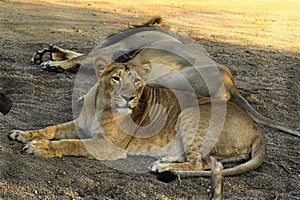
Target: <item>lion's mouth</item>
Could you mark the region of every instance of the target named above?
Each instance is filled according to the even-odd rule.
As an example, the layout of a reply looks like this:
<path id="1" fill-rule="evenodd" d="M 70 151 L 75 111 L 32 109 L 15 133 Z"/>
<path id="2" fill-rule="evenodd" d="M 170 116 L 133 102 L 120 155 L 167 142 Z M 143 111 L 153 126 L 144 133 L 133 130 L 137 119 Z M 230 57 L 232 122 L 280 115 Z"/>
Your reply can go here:
<path id="1" fill-rule="evenodd" d="M 132 112 L 132 108 L 128 107 L 120 107 L 116 108 L 116 109 L 118 113 L 131 114 Z"/>
<path id="2" fill-rule="evenodd" d="M 126 105 L 121 105 L 115 104 L 114 106 L 116 109 L 118 113 L 120 113 L 131 114 L 133 109 L 133 107 L 127 103 Z"/>

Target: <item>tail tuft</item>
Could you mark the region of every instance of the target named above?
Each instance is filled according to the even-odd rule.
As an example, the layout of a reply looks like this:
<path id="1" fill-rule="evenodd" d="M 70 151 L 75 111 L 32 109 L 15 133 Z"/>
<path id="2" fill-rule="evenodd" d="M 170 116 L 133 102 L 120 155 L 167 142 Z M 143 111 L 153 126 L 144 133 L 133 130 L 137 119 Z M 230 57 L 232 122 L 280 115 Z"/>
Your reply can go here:
<path id="1" fill-rule="evenodd" d="M 163 20 L 162 19 L 160 16 L 155 16 L 151 18 L 147 21 L 143 23 L 139 24 L 137 24 L 129 25 L 129 28 L 133 28 L 148 27 L 159 27 L 169 29 L 170 27 L 171 26 L 162 23 Z"/>
<path id="2" fill-rule="evenodd" d="M 160 16 L 156 16 L 154 17 L 153 17 L 143 24 L 143 26 L 154 26 L 158 25 L 162 23 L 162 18 Z"/>

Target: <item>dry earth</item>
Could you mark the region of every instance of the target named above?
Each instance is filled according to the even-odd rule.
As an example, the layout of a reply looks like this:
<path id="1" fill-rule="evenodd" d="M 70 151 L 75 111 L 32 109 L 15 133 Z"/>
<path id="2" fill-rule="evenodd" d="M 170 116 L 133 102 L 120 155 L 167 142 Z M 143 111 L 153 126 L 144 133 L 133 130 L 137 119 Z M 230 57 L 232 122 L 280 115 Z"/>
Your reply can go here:
<path id="1" fill-rule="evenodd" d="M 31 63 L 30 59 L 34 52 L 51 43 L 83 53 L 88 53 L 107 36 L 126 28 L 128 23 L 147 19 L 150 15 L 161 15 L 176 31 L 195 38 L 210 54 L 217 62 L 227 65 L 233 72 L 236 82 L 244 97 L 260 112 L 265 115 L 294 127 L 299 127 L 300 61 L 299 52 L 299 4 L 297 0 L 283 1 L 253 1 L 236 5 L 233 0 L 201 1 L 169 1 L 141 1 L 137 4 L 132 1 L 94 1 L 90 2 L 83 0 L 55 1 L 0 0 L 0 88 L 15 102 L 11 111 L 7 116 L 0 116 L 0 199 L 200 199 L 200 194 L 205 194 L 210 184 L 210 180 L 205 178 L 188 178 L 179 182 L 175 180 L 168 183 L 157 180 L 156 175 L 145 173 L 130 173 L 113 169 L 102 162 L 73 157 L 48 159 L 28 155 L 21 152 L 23 145 L 8 140 L 6 136 L 11 129 L 36 129 L 67 121 L 72 119 L 72 90 L 76 75 L 69 73 L 54 73 L 43 71 Z M 276 130 L 263 126 L 259 126 L 267 141 L 267 157 L 260 169 L 235 177 L 226 177 L 224 181 L 224 199 L 300 199 L 300 156 L 299 139 Z"/>

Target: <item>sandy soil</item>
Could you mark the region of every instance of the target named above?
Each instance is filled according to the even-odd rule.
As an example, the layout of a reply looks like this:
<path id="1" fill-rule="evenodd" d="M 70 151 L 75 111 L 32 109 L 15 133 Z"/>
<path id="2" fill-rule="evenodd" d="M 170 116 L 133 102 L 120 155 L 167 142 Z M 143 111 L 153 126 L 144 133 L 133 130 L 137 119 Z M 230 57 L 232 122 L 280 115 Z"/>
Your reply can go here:
<path id="1" fill-rule="evenodd" d="M 6 134 L 13 129 L 38 129 L 46 126 L 72 120 L 72 90 L 76 75 L 69 73 L 54 73 L 43 71 L 31 63 L 30 59 L 34 52 L 51 43 L 86 54 L 109 35 L 125 29 L 129 22 L 138 22 L 154 15 L 161 15 L 176 31 L 195 38 L 208 51 L 215 61 L 226 65 L 232 70 L 238 87 L 251 104 L 260 112 L 265 115 L 294 127 L 299 127 L 299 94 L 300 86 L 299 27 L 300 17 L 296 10 L 299 4 L 296 0 L 282 1 L 251 1 L 237 5 L 231 0 L 203 1 L 171 1 L 153 1 L 149 3 L 142 0 L 138 6 L 133 0 L 124 2 L 96 1 L 60 1 L 56 0 L 42 1 L 34 1 L 20 0 L 16 1 L 0 0 L 0 88 L 15 102 L 11 111 L 7 116 L 0 116 L 0 198 L 5 199 L 199 199 L 201 194 L 205 194 L 210 184 L 210 180 L 205 178 L 186 178 L 180 183 L 176 180 L 166 183 L 159 180 L 155 175 L 146 173 L 130 173 L 113 169 L 102 162 L 73 157 L 48 159 L 28 155 L 21 152 L 23 145 L 8 140 Z M 226 177 L 224 181 L 224 199 L 300 199 L 299 139 L 270 128 L 259 126 L 267 141 L 267 157 L 263 165 L 257 170 L 235 177 Z"/>

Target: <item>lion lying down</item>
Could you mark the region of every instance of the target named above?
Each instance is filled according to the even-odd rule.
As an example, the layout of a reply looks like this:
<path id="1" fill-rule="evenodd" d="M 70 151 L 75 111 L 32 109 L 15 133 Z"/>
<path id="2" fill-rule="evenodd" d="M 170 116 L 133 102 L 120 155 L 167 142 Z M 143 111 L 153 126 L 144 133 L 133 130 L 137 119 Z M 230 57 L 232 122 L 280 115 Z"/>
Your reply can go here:
<path id="1" fill-rule="evenodd" d="M 25 150 L 29 153 L 46 157 L 79 156 L 101 160 L 111 160 L 124 159 L 128 155 L 146 155 L 161 158 L 150 165 L 149 169 L 154 172 L 171 171 L 175 174 L 186 176 L 210 176 L 210 159 L 212 155 L 223 162 L 237 161 L 247 159 L 248 161 L 235 167 L 223 170 L 223 175 L 237 175 L 259 167 L 263 161 L 265 153 L 265 142 L 260 132 L 252 120 L 286 132 L 296 136 L 300 136 L 299 132 L 275 121 L 268 119 L 256 112 L 240 94 L 234 83 L 231 73 L 225 66 L 212 63 L 204 59 L 204 65 L 209 63 L 209 67 L 199 69 L 216 69 L 217 75 L 221 81 L 208 77 L 213 81 L 211 85 L 207 85 L 207 80 L 197 72 L 193 66 L 200 63 L 193 63 L 193 58 L 205 57 L 184 39 L 156 26 L 160 22 L 159 18 L 155 18 L 140 26 L 110 37 L 99 47 L 88 56 L 54 46 L 36 53 L 33 59 L 34 63 L 40 64 L 43 69 L 63 71 L 67 70 L 76 71 L 78 67 L 87 63 L 91 64 L 100 78 L 97 83 L 84 98 L 84 103 L 81 113 L 77 119 L 67 123 L 39 130 L 27 131 L 14 130 L 9 135 L 10 139 L 26 143 Z M 211 122 L 216 113 L 224 113 L 224 123 L 217 124 L 216 128 L 212 130 Z M 192 85 L 192 90 L 183 87 L 178 79 L 182 76 Z M 50 52 L 51 60 L 44 63 L 42 57 L 46 52 Z M 157 63 L 170 67 L 168 71 L 161 71 Z M 180 49 L 179 53 L 170 51 L 170 49 Z M 145 83 L 147 78 L 154 81 Z M 103 60 L 111 62 L 103 65 Z M 212 100 L 204 97 L 211 95 Z M 97 63 L 99 56 L 101 65 Z M 159 83 L 165 83 L 166 88 Z M 204 71 L 201 75 L 208 74 Z M 228 102 L 231 99 L 234 103 Z"/>
<path id="2" fill-rule="evenodd" d="M 213 105 L 216 112 L 222 108 L 223 101 L 213 103 L 206 97 L 196 96 L 191 93 L 179 91 L 175 91 L 176 95 L 180 95 L 185 98 L 184 104 L 180 104 L 174 93 L 171 89 L 147 85 L 145 82 L 151 71 L 150 65 L 137 66 L 125 63 L 114 63 L 107 66 L 96 84 L 86 96 L 81 114 L 76 120 L 55 126 L 48 127 L 40 130 L 26 131 L 15 130 L 10 133 L 9 137 L 13 140 L 27 143 L 25 147 L 26 152 L 36 155 L 47 157 L 78 156 L 101 160 L 113 160 L 126 158 L 126 154 L 154 156 L 160 159 L 150 165 L 149 169 L 153 172 L 159 172 L 171 171 L 176 174 L 196 176 L 210 176 L 210 172 L 204 169 L 210 169 L 210 157 L 214 156 L 224 161 L 234 161 L 251 157 L 248 161 L 235 167 L 223 170 L 223 175 L 228 176 L 240 174 L 256 168 L 262 164 L 265 154 L 265 140 L 257 127 L 247 113 L 233 103 L 227 102 L 226 116 L 223 128 L 212 149 L 206 154 L 203 148 L 203 142 L 208 133 Z M 77 130 L 81 136 L 86 135 L 88 139 L 80 139 Z M 191 101 L 195 97 L 196 101 Z"/>
<path id="3" fill-rule="evenodd" d="M 110 62 L 124 62 L 136 65 L 150 64 L 152 67 L 152 73 L 150 78 L 158 86 L 161 82 L 169 88 L 179 90 L 196 92 L 197 94 L 227 101 L 231 100 L 248 113 L 255 122 L 278 129 L 295 136 L 300 137 L 300 130 L 293 129 L 281 123 L 265 117 L 259 113 L 243 98 L 235 85 L 231 72 L 226 66 L 218 64 L 214 62 L 206 56 L 205 50 L 198 46 L 190 39 L 166 30 L 165 25 L 161 25 L 161 17 L 155 17 L 141 25 L 109 37 L 99 46 L 88 55 L 86 55 L 72 51 L 63 49 L 53 45 L 40 51 L 36 52 L 32 60 L 36 64 L 40 64 L 42 69 L 56 71 L 78 71 L 80 66 L 94 66 L 97 75 L 99 76 L 97 60 L 99 57 Z M 180 78 L 189 81 L 191 88 L 185 87 Z M 43 55 L 50 52 L 50 60 L 43 62 Z M 162 69 L 161 65 L 166 67 Z M 198 65 L 202 67 L 197 68 Z"/>

